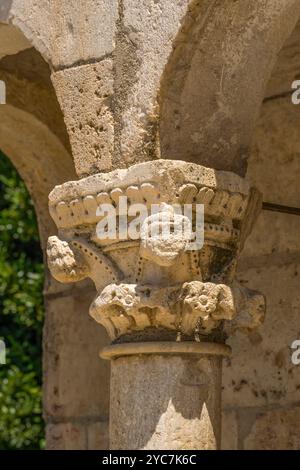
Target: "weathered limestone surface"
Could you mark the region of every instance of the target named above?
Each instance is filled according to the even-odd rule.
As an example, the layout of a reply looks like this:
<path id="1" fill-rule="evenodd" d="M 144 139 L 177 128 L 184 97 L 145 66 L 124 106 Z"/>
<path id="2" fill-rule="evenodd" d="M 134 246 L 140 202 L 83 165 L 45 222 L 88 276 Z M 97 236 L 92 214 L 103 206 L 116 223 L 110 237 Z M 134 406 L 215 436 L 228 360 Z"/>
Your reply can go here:
<path id="1" fill-rule="evenodd" d="M 221 357 L 214 357 L 204 356 L 198 359 L 192 356 L 187 358 L 177 356 L 167 357 L 158 355 L 122 357 L 112 361 L 110 423 L 110 449 L 131 449 L 194 450 L 198 449 L 213 450 L 220 445 L 221 398 Z M 133 390 L 141 397 L 142 401 L 133 399 Z"/>
<path id="2" fill-rule="evenodd" d="M 13 106 L 5 105 L 5 110 L 1 105 L 0 110 L 1 125 L 0 129 L 1 149 L 9 156 L 27 185 L 28 189 L 32 196 L 34 202 L 39 223 L 39 229 L 42 242 L 44 247 L 48 235 L 55 230 L 55 226 L 49 216 L 47 191 L 55 184 L 63 181 L 64 177 L 68 177 L 75 174 L 70 156 L 58 138 L 42 123 L 31 114 L 23 111 Z"/>
<path id="3" fill-rule="evenodd" d="M 114 58 L 116 70 L 115 84 L 116 98 L 116 143 L 114 159 L 114 167 L 124 167 L 139 161 L 151 160 L 160 157 L 159 132 L 159 111 L 158 96 L 161 78 L 169 56 L 172 52 L 173 43 L 182 22 L 189 11 L 190 0 L 139 0 L 125 0 L 120 3 L 120 13 Z"/>
<path id="4" fill-rule="evenodd" d="M 6 105 L 0 105 L 0 135 L 1 149 L 9 156 L 24 180 L 34 201 L 39 223 L 39 227 L 42 244 L 46 240 L 51 230 L 56 230 L 48 211 L 48 195 L 53 186 L 71 178 L 76 178 L 70 151 L 69 141 L 63 119 L 50 78 L 50 71 L 48 66 L 37 52 L 32 48 L 4 58 L 0 62 L 0 79 L 5 81 L 7 90 Z"/>
<path id="5" fill-rule="evenodd" d="M 83 287 L 74 288 L 61 296 L 53 294 L 46 297 L 47 316 L 45 326 L 44 369 L 52 372 L 44 376 L 44 413 L 47 420 L 54 421 L 78 419 L 89 421 L 89 419 L 97 417 L 103 420 L 108 419 L 109 385 L 106 379 L 109 373 L 109 363 L 98 359 L 99 348 L 103 348 L 109 342 L 101 328 L 95 328 L 94 322 L 86 313 L 94 295 L 91 285 L 89 290 Z M 95 393 L 95 390 L 101 390 L 103 393 Z M 72 320 L 76 317 L 76 322 Z"/>
<path id="6" fill-rule="evenodd" d="M 227 0 L 220 2 L 213 2 L 209 0 L 202 2 L 196 1 L 191 3 L 190 13 L 185 17 L 175 41 L 176 46 L 168 62 L 162 82 L 160 99 L 161 107 L 161 158 L 180 158 L 184 154 L 186 160 L 196 162 L 219 169 L 230 170 L 245 175 L 254 130 L 267 83 L 281 47 L 292 31 L 300 14 L 300 5 L 298 0 L 250 0 L 246 2 L 234 2 Z"/>
<path id="7" fill-rule="evenodd" d="M 259 406 L 282 405 L 299 401 L 299 369 L 291 363 L 291 343 L 299 337 L 300 330 L 299 323 L 299 314 L 300 300 L 298 292 L 299 282 L 298 276 L 299 264 L 292 263 L 281 267 L 269 265 L 265 267 L 248 269 L 238 273 L 239 277 L 245 284 L 254 288 L 262 288 L 267 298 L 267 313 L 265 321 L 259 332 L 248 339 L 238 333 L 228 341 L 234 350 L 230 361 L 224 363 L 223 395 L 224 403 L 231 408 L 238 407 Z M 258 362 L 257 357 L 261 358 Z"/>
<path id="8" fill-rule="evenodd" d="M 89 277 L 94 281 L 99 295 L 92 304 L 90 314 L 107 329 L 112 340 L 132 332 L 155 327 L 189 337 L 198 334 L 208 335 L 225 321 L 235 320 L 229 328 L 250 330 L 258 325 L 263 317 L 264 300 L 262 296 L 244 290 L 233 282 L 236 254 L 242 247 L 252 222 L 259 208 L 260 199 L 243 180 L 233 174 L 219 172 L 184 162 L 158 161 L 133 166 L 128 170 L 118 170 L 109 174 L 92 176 L 77 182 L 70 182 L 54 189 L 50 196 L 50 212 L 64 239 L 50 237 L 48 245 L 49 266 L 55 278 L 62 282 L 76 281 Z M 118 230 L 112 239 L 101 238 L 97 231 L 105 214 L 97 215 L 97 207 L 103 202 L 114 202 L 117 216 L 122 216 L 121 196 L 129 195 L 129 205 L 123 209 L 130 215 L 130 205 L 143 201 L 147 208 L 160 201 L 159 215 L 163 215 L 166 208 L 176 203 L 204 204 L 205 216 L 204 230 L 205 236 L 205 250 L 200 247 L 189 250 L 182 234 L 169 236 L 168 240 L 160 240 L 143 232 L 143 225 L 137 241 L 131 239 L 128 231 L 124 240 Z M 151 233 L 152 215 L 145 219 Z M 180 261 L 181 271 L 174 271 L 173 266 Z M 218 253 L 222 253 L 222 261 L 218 261 Z M 124 248 L 127 256 L 122 256 Z M 229 287 L 222 284 L 228 281 Z"/>
<path id="9" fill-rule="evenodd" d="M 257 414 L 255 421 L 248 436 L 245 440 L 245 450 L 255 450 L 259 449 L 264 450 L 299 450 L 300 446 L 300 434 L 299 430 L 300 412 L 299 406 L 291 409 L 271 410 L 264 413 Z"/>
<path id="10" fill-rule="evenodd" d="M 0 24 L 0 36 L 1 50 L 0 59 L 8 55 L 15 54 L 18 52 L 25 50 L 32 47 L 31 43 L 27 40 L 25 36 L 21 33 L 19 29 L 10 25 Z"/>
<path id="11" fill-rule="evenodd" d="M 283 97 L 291 93 L 291 85 L 295 80 L 299 80 L 300 45 L 300 24 L 299 20 L 294 30 L 279 53 L 276 64 L 267 85 L 265 93 L 265 99 L 269 100 L 273 97 Z M 282 121 L 282 124 L 286 124 L 286 121 Z M 276 151 L 275 147 L 273 151 Z M 288 141 L 286 143 L 288 146 Z"/>
<path id="12" fill-rule="evenodd" d="M 160 157 L 185 159 L 213 167 L 245 173 L 251 138 L 263 96 L 267 97 L 257 127 L 248 172 L 266 200 L 299 207 L 299 193 L 296 182 L 299 171 L 299 108 L 290 104 L 291 81 L 299 77 L 299 25 L 281 52 L 272 77 L 264 91 L 278 53 L 299 18 L 299 0 L 252 0 L 247 2 L 175 1 L 157 0 L 91 1 L 1 0 L 0 20 L 11 24 L 0 27 L 0 57 L 12 56 L 1 61 L 0 70 L 8 85 L 9 105 L 1 109 L 0 145 L 17 167 L 31 191 L 39 217 L 42 242 L 55 230 L 46 208 L 46 195 L 54 185 L 76 179 L 70 155 L 70 148 L 59 108 L 44 67 L 34 61 L 29 46 L 34 46 L 48 62 L 53 71 L 52 76 L 70 137 L 77 174 L 81 176 L 126 166 L 130 163 Z M 268 315 L 265 327 L 247 339 L 238 332 L 229 339 L 234 352 L 231 365 L 224 370 L 224 413 L 223 446 L 227 448 L 296 447 L 300 437 L 292 417 L 300 398 L 299 369 L 290 363 L 289 343 L 300 336 L 298 316 L 299 294 L 299 218 L 288 215 L 263 212 L 248 242 L 238 270 L 239 281 L 245 287 L 257 289 L 267 294 Z M 86 375 L 79 373 L 69 356 L 88 353 L 90 376 L 96 378 L 100 366 L 102 383 L 98 385 L 99 394 L 87 392 L 71 411 L 84 420 L 84 427 L 75 416 L 65 418 L 63 413 L 50 417 L 49 448 L 99 448 L 105 444 L 105 410 L 101 403 L 108 403 L 108 369 L 92 357 L 105 340 L 79 312 L 81 330 L 69 350 L 61 338 L 60 330 L 68 332 L 63 319 L 51 324 L 50 338 L 57 338 L 57 353 L 64 358 L 56 368 L 46 370 L 48 383 L 60 383 L 62 409 L 68 411 L 67 395 L 71 392 L 74 402 L 78 397 L 70 391 L 74 381 L 78 395 L 85 387 Z M 52 301 L 74 327 L 75 317 L 70 314 L 74 303 L 49 297 L 48 306 Z M 110 87 L 109 97 L 94 98 L 104 79 Z M 51 292 L 65 296 L 60 285 L 51 283 Z M 86 310 L 90 302 L 91 290 L 81 305 Z M 278 438 L 271 433 L 271 426 L 278 426 Z M 54 393 L 50 400 L 60 406 Z M 52 433 L 59 437 L 52 442 Z"/>
<path id="13" fill-rule="evenodd" d="M 300 14 L 299 0 L 251 0 L 246 3 L 227 1 L 219 2 L 192 0 L 86 0 L 82 6 L 75 0 L 25 0 L 2 0 L 0 14 L 0 21 L 11 23 L 20 29 L 31 43 L 47 60 L 54 71 L 73 70 L 76 78 L 78 66 L 96 64 L 108 59 L 113 61 L 114 81 L 113 111 L 114 115 L 114 150 L 112 156 L 112 168 L 125 167 L 139 161 L 150 160 L 154 158 L 179 159 L 184 155 L 186 160 L 221 169 L 232 170 L 245 175 L 251 139 L 266 84 L 281 47 L 295 25 Z M 80 133 L 88 147 L 84 154 L 78 153 L 78 139 L 72 138 L 74 159 L 80 175 L 95 173 L 99 168 L 94 158 L 95 135 L 92 130 L 89 138 L 84 131 Z M 73 108 L 63 103 L 65 117 L 68 127 L 77 112 L 77 122 L 83 121 L 86 110 L 79 101 Z M 64 94 L 65 84 L 56 81 L 58 95 Z M 101 139 L 110 143 L 112 129 L 108 126 L 107 135 Z M 70 80 L 70 89 L 75 88 Z M 104 169 L 102 160 L 100 170 Z M 91 156 L 88 149 L 93 149 Z"/>
<path id="14" fill-rule="evenodd" d="M 76 418 L 71 422 L 51 423 L 46 426 L 46 434 L 47 450 L 104 450 L 108 448 L 108 422 L 90 422 Z"/>
<path id="15" fill-rule="evenodd" d="M 235 411 L 226 411 L 222 410 L 222 429 L 221 446 L 221 450 L 238 450 L 238 425 Z"/>
<path id="16" fill-rule="evenodd" d="M 82 285 L 78 288 L 71 285 L 65 286 L 57 282 L 46 273 L 44 292 L 46 301 L 46 316 L 44 334 L 44 414 L 47 427 L 47 447 L 56 449 L 106 448 L 107 444 L 109 384 L 109 363 L 97 359 L 99 346 L 108 341 L 104 328 L 95 329 L 86 312 L 93 296 L 90 286 Z M 7 83 L 7 105 L 0 105 L 0 147 L 12 161 L 22 176 L 33 198 L 38 219 L 41 244 L 44 249 L 49 235 L 57 232 L 48 210 L 48 193 L 56 185 L 77 177 L 70 153 L 69 140 L 57 99 L 50 78 L 50 68 L 34 48 L 26 49 L 26 40 L 17 29 L 10 26 L 0 26 L 5 31 L 7 42 L 0 41 L 0 57 L 4 56 L 0 62 L 0 79 Z M 83 393 L 84 384 L 90 384 L 86 389 L 87 393 Z M 94 387 L 99 388 L 99 394 L 94 394 Z M 87 375 L 89 365 L 92 373 Z M 22 44 L 18 39 L 21 35 Z"/>
<path id="17" fill-rule="evenodd" d="M 102 357 L 113 359 L 110 404 L 110 447 L 125 449 L 139 448 L 160 449 L 214 449 L 220 447 L 221 423 L 220 403 L 221 391 L 221 364 L 223 355 L 229 355 L 224 343 L 226 335 L 238 330 L 248 333 L 257 328 L 264 319 L 264 299 L 262 295 L 244 288 L 234 281 L 236 261 L 260 207 L 261 196 L 243 179 L 232 173 L 220 172 L 190 163 L 159 160 L 135 165 L 126 170 L 117 170 L 110 173 L 93 175 L 78 181 L 72 181 L 56 187 L 49 196 L 50 212 L 59 230 L 58 236 L 50 237 L 47 250 L 49 267 L 54 277 L 61 282 L 79 281 L 88 277 L 92 279 L 97 289 L 97 295 L 90 308 L 90 315 L 106 328 L 111 340 L 119 343 L 103 350 Z M 185 215 L 174 212 L 174 204 L 189 204 L 196 211 L 196 203 L 204 205 L 204 244 L 189 248 L 194 223 L 200 222 L 194 217 L 193 223 Z M 100 211 L 102 204 L 109 204 L 110 216 L 114 211 L 116 222 L 126 215 L 126 234 L 120 226 L 107 238 L 98 228 L 106 224 L 105 213 Z M 158 206 L 155 214 L 146 212 L 136 239 L 132 238 L 130 228 L 136 213 L 132 210 L 137 203 L 142 203 L 145 210 Z M 190 232 L 178 231 L 178 224 L 190 222 Z M 171 227 L 167 238 L 162 236 L 164 229 Z M 199 399 L 191 398 L 198 386 Z M 146 410 L 141 405 L 141 401 L 149 404 Z"/>
<path id="18" fill-rule="evenodd" d="M 268 100 L 263 104 L 259 121 L 254 137 L 252 152 L 249 164 L 248 175 L 257 185 L 260 190 L 264 189 L 264 196 L 265 200 L 270 202 L 275 201 L 279 204 L 298 207 L 300 199 L 299 192 L 296 182 L 300 180 L 299 149 L 299 134 L 300 118 L 299 107 L 292 104 L 290 95 L 288 96 L 283 96 L 273 100 Z M 268 240 L 259 248 L 264 249 Z M 290 218 L 292 225 L 298 222 Z M 290 87 L 291 83 L 287 82 L 286 88 Z M 300 45 L 299 47 L 299 64 L 300 62 Z M 290 236 L 286 232 L 284 236 Z"/>
<path id="19" fill-rule="evenodd" d="M 57 91 L 57 95 L 64 113 L 73 153 L 77 174 L 81 176 L 110 170 L 112 166 L 112 158 L 114 147 L 114 121 L 112 109 L 113 105 L 113 63 L 111 59 L 106 59 L 94 64 L 85 65 L 56 72 L 52 74 L 52 81 Z"/>
<path id="20" fill-rule="evenodd" d="M 66 422 L 68 423 L 52 424 L 47 425 L 46 430 L 47 450 L 87 450 L 86 443 L 86 431 L 85 426 L 79 423 L 75 424 Z"/>
<path id="21" fill-rule="evenodd" d="M 85 62 L 98 60 L 111 53 L 114 48 L 115 35 L 118 12 L 118 0 L 86 0 L 80 3 L 76 0 L 55 0 L 50 2 L 46 0 L 1 0 L 0 21 L 10 21 L 22 31 L 30 42 L 42 53 L 45 58 L 55 69 L 73 66 Z"/>
<path id="22" fill-rule="evenodd" d="M 223 404 L 226 413 L 233 413 L 231 429 L 238 429 L 238 443 L 230 443 L 230 448 L 249 449 L 292 449 L 299 448 L 300 433 L 298 411 L 300 396 L 300 369 L 291 362 L 291 345 L 294 340 L 300 338 L 299 315 L 300 302 L 299 293 L 299 270 L 300 256 L 299 233 L 299 217 L 288 214 L 263 211 L 260 215 L 252 233 L 246 243 L 238 268 L 238 280 L 251 288 L 257 288 L 265 293 L 267 301 L 266 319 L 261 329 L 247 340 L 238 333 L 230 338 L 230 344 L 233 350 L 231 361 L 224 363 L 223 383 L 224 387 Z M 299 65 L 299 56 L 298 27 L 279 56 L 278 62 L 269 83 L 266 95 L 269 99 L 263 104 L 255 135 L 248 173 L 252 180 L 264 193 L 264 200 L 296 207 L 300 207 L 300 199 L 297 181 L 299 180 L 299 141 L 298 137 L 300 113 L 299 106 L 292 105 L 290 96 L 291 82 L 295 79 Z M 225 435 L 222 446 L 228 446 Z"/>
<path id="23" fill-rule="evenodd" d="M 104 421 L 100 422 L 97 422 L 89 424 L 87 430 L 88 450 L 104 450 L 108 449 L 109 444 L 108 427 L 108 421 Z"/>

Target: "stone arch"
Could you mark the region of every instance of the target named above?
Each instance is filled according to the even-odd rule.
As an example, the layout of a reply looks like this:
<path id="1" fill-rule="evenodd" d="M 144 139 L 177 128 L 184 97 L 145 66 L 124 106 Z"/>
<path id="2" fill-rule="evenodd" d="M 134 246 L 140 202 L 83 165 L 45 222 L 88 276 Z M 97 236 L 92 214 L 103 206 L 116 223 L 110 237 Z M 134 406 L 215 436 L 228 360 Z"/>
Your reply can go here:
<path id="1" fill-rule="evenodd" d="M 45 246 L 49 230 L 53 230 L 53 224 L 48 211 L 48 194 L 55 185 L 66 180 L 77 178 L 71 156 L 70 145 L 62 114 L 50 78 L 50 68 L 43 58 L 20 31 L 19 29 L 11 25 L 0 24 L 0 35 L 2 39 L 0 51 L 0 79 L 6 83 L 6 104 L 0 107 L 1 124 L 0 129 L 0 147 L 12 161 L 24 180 L 34 201 L 39 223 L 42 245 Z"/>
<path id="2" fill-rule="evenodd" d="M 298 157 L 300 150 L 299 143 L 300 113 L 299 106 L 293 105 L 291 97 L 293 92 L 292 83 L 300 78 L 300 18 L 298 22 L 278 53 L 276 62 L 268 78 L 254 131 L 247 174 L 251 178 L 255 178 L 257 187 L 266 193 L 266 201 L 289 206 L 300 207 L 299 194 L 296 182 L 299 177 L 300 166 Z M 275 167 L 277 171 L 273 172 Z"/>
<path id="3" fill-rule="evenodd" d="M 219 169 L 228 170 L 244 175 L 246 171 L 252 137 L 266 85 L 276 61 L 277 55 L 293 30 L 300 15 L 300 4 L 294 0 L 276 0 L 259 2 L 252 0 L 248 2 L 217 1 L 211 2 L 192 1 L 188 12 L 174 43 L 174 49 L 170 57 L 162 78 L 159 98 L 161 117 L 160 130 L 161 154 L 163 158 L 184 159 Z"/>
<path id="4" fill-rule="evenodd" d="M 64 286 L 54 281 L 50 276 L 46 267 L 46 279 L 44 290 L 46 317 L 44 331 L 44 351 L 43 355 L 44 369 L 44 414 L 47 426 L 46 431 L 48 448 L 80 448 L 95 447 L 93 440 L 100 427 L 103 440 L 98 446 L 105 446 L 108 406 L 108 365 L 98 359 L 98 350 L 106 339 L 101 328 L 96 330 L 88 316 L 88 308 L 94 291 L 87 282 L 77 286 Z M 37 215 L 42 247 L 44 252 L 48 236 L 57 232 L 48 210 L 48 195 L 55 185 L 77 178 L 72 157 L 68 134 L 65 126 L 63 117 L 50 76 L 52 71 L 44 58 L 23 34 L 20 29 L 13 25 L 0 23 L 0 37 L 7 39 L 0 42 L 0 79 L 6 83 L 6 105 L 0 105 L 0 148 L 7 155 L 19 172 L 31 194 Z M 95 387 L 99 392 L 95 399 Z"/>

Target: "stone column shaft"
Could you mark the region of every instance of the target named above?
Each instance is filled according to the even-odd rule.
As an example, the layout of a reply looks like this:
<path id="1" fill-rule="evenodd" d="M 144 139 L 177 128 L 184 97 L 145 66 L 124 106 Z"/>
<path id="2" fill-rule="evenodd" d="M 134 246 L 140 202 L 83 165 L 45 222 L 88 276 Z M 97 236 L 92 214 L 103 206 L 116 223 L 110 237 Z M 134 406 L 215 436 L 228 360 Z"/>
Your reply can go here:
<path id="1" fill-rule="evenodd" d="M 181 352 L 179 347 L 175 353 L 174 343 L 157 343 L 154 348 L 152 343 L 151 349 L 158 352 L 151 354 L 136 354 L 118 357 L 111 361 L 110 449 L 189 450 L 214 450 L 220 448 L 221 416 L 221 391 L 222 357 L 220 353 L 228 353 L 224 347 L 213 351 L 219 355 L 201 353 L 202 348 L 200 344 L 195 344 L 192 352 Z M 147 351 L 147 343 L 136 344 L 136 349 Z M 126 347 L 122 352 L 126 355 Z"/>

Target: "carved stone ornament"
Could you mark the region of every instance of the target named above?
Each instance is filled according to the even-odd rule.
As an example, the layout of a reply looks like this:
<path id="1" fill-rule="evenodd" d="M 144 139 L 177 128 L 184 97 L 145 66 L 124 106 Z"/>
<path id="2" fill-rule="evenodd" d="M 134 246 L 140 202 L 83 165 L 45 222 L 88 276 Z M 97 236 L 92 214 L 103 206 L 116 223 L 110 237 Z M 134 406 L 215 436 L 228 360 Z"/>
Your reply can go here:
<path id="1" fill-rule="evenodd" d="M 91 316 L 105 327 L 111 339 L 119 341 L 138 338 L 189 340 L 201 341 L 234 330 L 250 331 L 258 326 L 263 320 L 265 309 L 264 296 L 239 285 L 234 279 L 237 257 L 261 207 L 261 195 L 243 179 L 232 173 L 218 171 L 182 161 L 159 160 L 135 165 L 125 170 L 118 170 L 105 174 L 99 174 L 55 187 L 49 197 L 50 212 L 58 228 L 58 236 L 49 237 L 47 252 L 49 267 L 54 277 L 61 282 L 75 282 L 90 276 L 97 288 L 97 295 L 90 309 Z M 197 205 L 204 205 L 204 244 L 189 250 L 195 227 L 194 219 L 178 213 L 173 207 L 189 204 L 194 215 Z M 133 211 L 136 204 L 149 210 L 149 215 L 140 222 L 140 230 L 137 237 L 131 237 L 129 228 L 137 213 Z M 107 221 L 107 214 L 101 208 L 113 208 L 109 216 L 115 216 L 115 236 L 102 236 L 98 229 Z M 169 230 L 167 238 L 159 236 L 167 225 Z M 184 232 L 176 229 L 183 224 L 187 227 Z M 150 211 L 154 204 L 156 208 L 155 214 Z"/>

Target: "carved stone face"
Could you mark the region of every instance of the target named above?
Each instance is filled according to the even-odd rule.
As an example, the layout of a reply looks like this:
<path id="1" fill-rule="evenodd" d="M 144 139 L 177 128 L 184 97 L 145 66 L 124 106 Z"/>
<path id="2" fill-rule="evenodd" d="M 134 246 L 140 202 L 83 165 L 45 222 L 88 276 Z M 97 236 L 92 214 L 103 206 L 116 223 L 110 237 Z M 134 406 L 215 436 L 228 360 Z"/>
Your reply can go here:
<path id="1" fill-rule="evenodd" d="M 141 227 L 141 235 L 140 256 L 161 266 L 169 267 L 173 265 L 177 259 L 186 249 L 192 234 L 192 229 L 190 221 L 187 217 L 179 214 L 175 214 L 171 206 L 164 204 L 162 206 L 161 211 L 146 218 Z"/>

